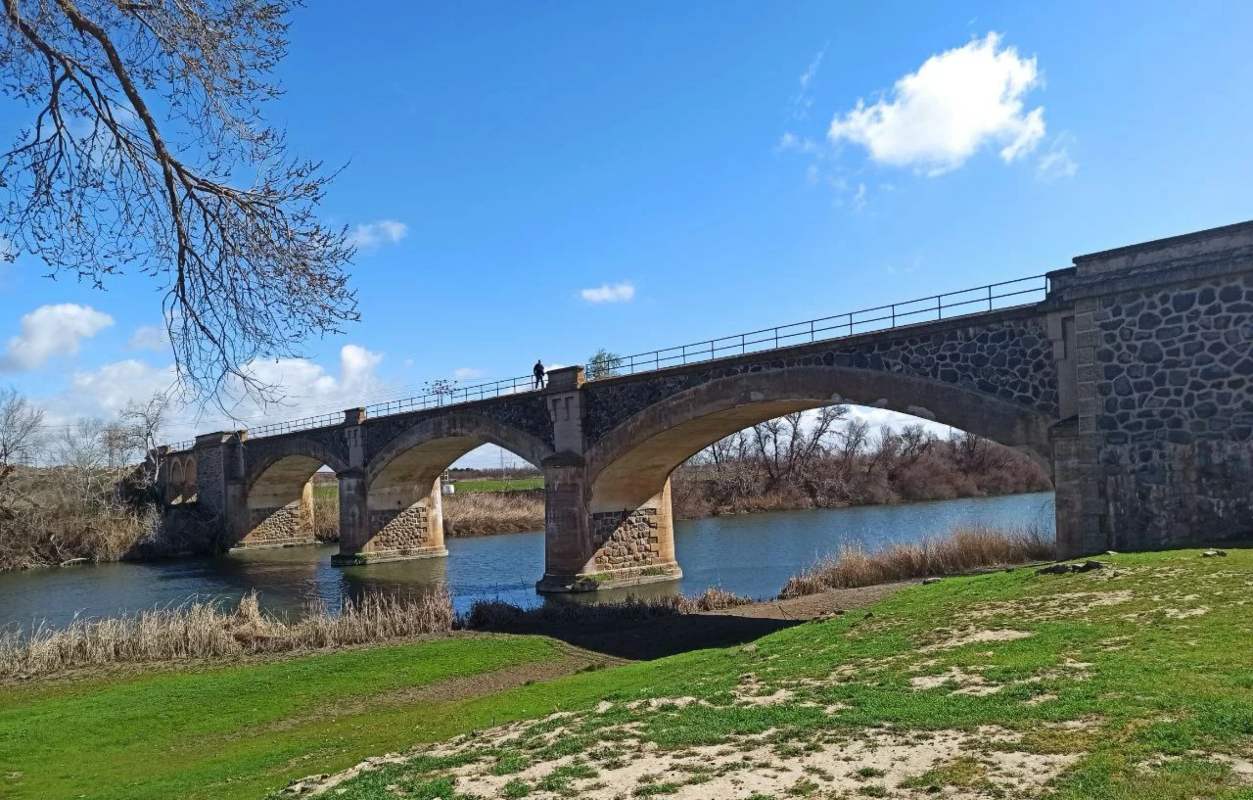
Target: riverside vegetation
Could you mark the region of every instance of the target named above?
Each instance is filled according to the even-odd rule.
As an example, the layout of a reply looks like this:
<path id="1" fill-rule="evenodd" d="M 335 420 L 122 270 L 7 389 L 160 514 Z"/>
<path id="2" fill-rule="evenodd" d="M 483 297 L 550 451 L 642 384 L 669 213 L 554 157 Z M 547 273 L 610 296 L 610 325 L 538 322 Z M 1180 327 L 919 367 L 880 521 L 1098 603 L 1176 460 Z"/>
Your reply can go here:
<path id="1" fill-rule="evenodd" d="M 1042 466 L 1025 454 L 964 432 L 942 439 L 917 425 L 875 431 L 863 420 L 851 416 L 846 406 L 831 406 L 809 415 L 793 414 L 753 426 L 713 444 L 676 470 L 672 478 L 672 508 L 678 518 L 695 518 L 725 514 L 902 503 L 1044 491 L 1052 487 Z M 525 531 L 543 529 L 544 505 L 540 476 L 525 475 L 508 483 L 495 476 L 482 480 L 458 480 L 456 493 L 443 499 L 446 536 L 462 536 Z M 333 483 L 315 486 L 315 520 L 320 540 L 338 540 L 338 495 Z"/>
<path id="2" fill-rule="evenodd" d="M 1253 794 L 1253 663 L 1251 601 L 1253 551 L 1238 549 L 1210 559 L 1197 550 L 1102 556 L 1103 569 L 1061 575 L 1022 568 L 899 588 L 866 607 L 853 589 L 784 601 L 775 622 L 753 617 L 772 606 L 735 607 L 700 619 L 745 622 L 745 642 L 630 664 L 544 636 L 466 634 L 292 655 L 261 654 L 239 664 L 98 671 L 6 685 L 0 708 L 0 795 L 11 798 L 279 798 L 315 793 L 346 800 L 509 798 L 749 798 L 972 797 L 1248 800 Z M 831 610 L 805 622 L 787 618 L 820 597 Z M 658 633 L 679 616 L 642 618 L 639 630 Z"/>

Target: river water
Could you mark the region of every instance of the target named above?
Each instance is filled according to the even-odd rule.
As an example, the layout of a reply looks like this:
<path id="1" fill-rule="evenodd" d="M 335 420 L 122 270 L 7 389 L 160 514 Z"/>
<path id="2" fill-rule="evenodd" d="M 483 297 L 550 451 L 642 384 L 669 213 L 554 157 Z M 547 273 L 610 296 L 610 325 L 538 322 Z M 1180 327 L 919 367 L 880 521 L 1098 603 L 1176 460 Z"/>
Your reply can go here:
<path id="1" fill-rule="evenodd" d="M 214 558 L 148 563 L 116 563 L 0 574 L 0 627 L 14 624 L 28 629 L 34 622 L 61 627 L 76 616 L 97 617 L 178 604 L 190 599 L 231 601 L 256 588 L 264 608 L 278 614 L 297 614 L 318 602 L 335 609 L 343 598 L 374 590 L 410 594 L 447 582 L 459 611 L 479 599 L 500 599 L 528 607 L 545 601 L 533 589 L 543 570 L 543 533 L 535 532 L 448 540 L 449 557 L 344 568 L 330 566 L 335 546 L 315 546 L 233 553 Z M 1051 492 L 901 505 L 767 513 L 676 522 L 676 555 L 684 574 L 681 580 L 632 589 L 578 596 L 582 600 L 674 593 L 696 594 L 713 585 L 751 597 L 773 597 L 791 575 L 849 544 L 871 549 L 942 535 L 962 525 L 985 525 L 1012 530 L 1032 526 L 1051 535 L 1054 529 L 1054 498 Z"/>

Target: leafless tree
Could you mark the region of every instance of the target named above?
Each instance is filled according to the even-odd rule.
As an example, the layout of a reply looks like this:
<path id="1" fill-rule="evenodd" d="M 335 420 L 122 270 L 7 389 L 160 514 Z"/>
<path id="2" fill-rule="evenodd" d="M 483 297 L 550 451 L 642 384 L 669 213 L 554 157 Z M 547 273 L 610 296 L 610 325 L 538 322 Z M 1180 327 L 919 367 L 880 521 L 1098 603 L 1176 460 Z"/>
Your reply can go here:
<path id="1" fill-rule="evenodd" d="M 11 470 L 13 466 L 30 461 L 38 445 L 45 414 L 43 410 L 34 406 L 14 389 L 10 388 L 0 390 L 0 470 L 6 471 Z"/>
<path id="2" fill-rule="evenodd" d="M 424 394 L 433 395 L 436 399 L 437 405 L 442 405 L 451 401 L 452 396 L 458 390 L 458 382 L 451 379 L 436 379 L 423 382 Z"/>
<path id="3" fill-rule="evenodd" d="M 970 432 L 954 432 L 948 443 L 952 460 L 963 473 L 968 475 L 988 472 L 1005 465 L 1009 455 L 1007 449 Z"/>
<path id="4" fill-rule="evenodd" d="M 286 52 L 288 15 L 297 0 L 0 0 L 0 92 L 32 108 L 31 123 L 0 156 L 0 236 L 8 241 L 0 255 L 11 260 L 24 251 L 43 260 L 53 277 L 68 274 L 99 286 L 124 269 L 148 274 L 165 290 L 163 310 L 180 378 L 202 399 L 215 395 L 233 380 L 250 389 L 267 389 L 246 366 L 256 357 L 290 355 L 307 337 L 336 331 L 358 314 L 343 268 L 354 253 L 345 229 L 324 227 L 315 214 L 330 178 L 319 163 L 290 157 L 283 134 L 261 121 L 260 106 L 281 93 L 271 73 Z"/>

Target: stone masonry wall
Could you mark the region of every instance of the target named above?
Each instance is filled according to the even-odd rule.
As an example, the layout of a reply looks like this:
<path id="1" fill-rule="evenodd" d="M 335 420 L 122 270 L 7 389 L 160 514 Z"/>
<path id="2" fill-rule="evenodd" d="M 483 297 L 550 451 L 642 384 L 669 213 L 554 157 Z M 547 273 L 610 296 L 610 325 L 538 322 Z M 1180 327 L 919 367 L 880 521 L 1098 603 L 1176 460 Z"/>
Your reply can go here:
<path id="1" fill-rule="evenodd" d="M 936 380 L 998 397 L 1055 417 L 1058 409 L 1058 380 L 1043 316 L 999 319 L 914 334 L 885 332 L 852 342 L 831 341 L 793 350 L 785 354 L 763 354 L 759 360 L 746 358 L 695 370 L 632 381 L 585 385 L 583 432 L 590 442 L 600 437 L 634 414 L 670 396 L 712 380 L 741 374 L 803 366 L 837 366 L 891 372 Z"/>
<path id="2" fill-rule="evenodd" d="M 194 457 L 196 461 L 196 492 L 197 500 L 204 512 L 215 515 L 225 514 L 226 499 L 223 494 L 225 482 L 224 477 L 223 449 L 216 447 L 200 448 L 194 451 Z"/>
<path id="3" fill-rule="evenodd" d="M 1087 400 L 1080 408 L 1080 423 L 1097 437 L 1097 475 L 1105 512 L 1104 531 L 1116 531 L 1105 544 L 1110 547 L 1166 547 L 1253 533 L 1253 361 L 1253 277 L 1245 273 L 1186 286 L 1129 291 L 1091 301 L 1091 317 L 1078 325 L 1077 347 L 1091 347 Z"/>
<path id="4" fill-rule="evenodd" d="M 413 550 L 429 546 L 429 513 L 425 504 L 418 503 L 403 509 L 369 510 L 369 531 L 377 531 L 371 539 L 370 549 L 374 551 Z"/>
<path id="5" fill-rule="evenodd" d="M 525 432 L 551 446 L 553 440 L 552 425 L 542 396 L 533 394 L 502 397 L 498 400 L 478 404 L 453 406 L 452 410 L 471 412 L 488 417 L 502 424 Z M 432 409 L 426 411 L 385 416 L 366 420 L 366 459 L 371 459 L 394 439 L 419 422 L 430 417 L 448 413 L 440 409 Z"/>
<path id="6" fill-rule="evenodd" d="M 249 532 L 239 544 L 244 547 L 294 542 L 307 542 L 313 540 L 312 521 L 302 508 L 302 503 L 298 500 L 278 508 L 255 508 L 249 510 Z"/>
<path id="7" fill-rule="evenodd" d="M 595 565 L 598 570 L 606 571 L 637 567 L 645 567 L 655 564 L 659 556 L 658 509 L 646 507 L 629 512 L 601 512 L 592 514 L 592 534 L 595 551 Z"/>

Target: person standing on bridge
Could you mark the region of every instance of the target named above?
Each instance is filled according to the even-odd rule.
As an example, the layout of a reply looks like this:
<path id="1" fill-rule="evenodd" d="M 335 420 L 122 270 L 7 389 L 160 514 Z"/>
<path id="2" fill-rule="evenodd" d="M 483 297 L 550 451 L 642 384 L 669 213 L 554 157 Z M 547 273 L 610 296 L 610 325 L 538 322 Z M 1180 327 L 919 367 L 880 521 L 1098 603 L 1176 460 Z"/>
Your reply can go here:
<path id="1" fill-rule="evenodd" d="M 541 360 L 538 359 L 533 368 L 534 383 L 533 388 L 536 389 L 541 389 L 544 387 L 545 373 L 545 369 Z"/>

